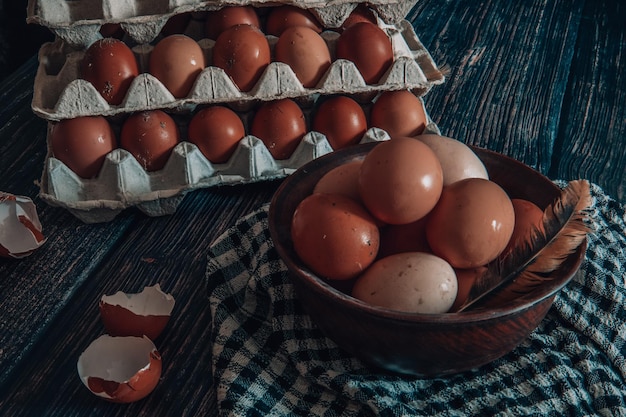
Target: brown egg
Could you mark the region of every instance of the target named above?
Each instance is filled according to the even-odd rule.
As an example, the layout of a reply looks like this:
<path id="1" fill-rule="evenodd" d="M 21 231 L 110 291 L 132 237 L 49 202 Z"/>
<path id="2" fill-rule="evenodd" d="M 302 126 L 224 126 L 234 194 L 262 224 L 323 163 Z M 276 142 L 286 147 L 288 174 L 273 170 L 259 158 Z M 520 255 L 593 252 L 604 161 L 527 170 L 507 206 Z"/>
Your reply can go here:
<path id="1" fill-rule="evenodd" d="M 324 278 L 334 280 L 344 280 L 354 278 L 369 266 L 374 260 L 377 254 L 379 245 L 379 232 L 374 220 L 363 206 L 346 196 L 335 194 L 316 193 L 309 196 L 300 202 L 294 213 L 292 220 L 291 235 L 296 253 L 309 268 Z"/>
<path id="2" fill-rule="evenodd" d="M 394 59 L 392 44 L 386 33 L 379 27 L 368 22 L 358 22 L 345 29 L 338 38 L 336 44 L 336 59 L 346 59 L 354 63 L 367 84 L 376 84 L 390 67 Z"/>
<path id="3" fill-rule="evenodd" d="M 238 115 L 232 110 L 223 106 L 212 106 L 200 110 L 193 116 L 188 126 L 188 140 L 196 145 L 205 157 L 212 163 L 226 163 L 235 151 L 240 141 L 245 135 L 245 129 L 242 121 Z"/>
<path id="4" fill-rule="evenodd" d="M 427 122 L 424 106 L 421 100 L 408 90 L 384 91 L 376 100 L 372 106 L 370 114 L 370 127 L 376 127 L 385 130 L 391 137 L 398 136 L 415 136 L 421 134 L 425 129 Z"/>
<path id="5" fill-rule="evenodd" d="M 314 188 L 313 193 L 322 193 L 339 194 L 344 195 L 358 202 L 361 202 L 358 186 L 358 180 L 362 161 L 359 160 L 340 165 L 332 169 L 319 179 Z"/>
<path id="6" fill-rule="evenodd" d="M 166 113 L 160 110 L 154 110 L 135 113 L 128 117 L 123 124 L 120 137 L 120 146 L 132 154 L 146 171 L 156 171 L 162 169 L 167 162 L 173 149 L 179 142 L 179 133 L 178 128 L 174 120 Z"/>
<path id="7" fill-rule="evenodd" d="M 165 328 L 170 318 L 175 302 L 172 296 L 161 291 L 159 284 L 146 287 L 139 293 L 127 293 L 119 291 L 112 295 L 102 295 L 99 305 L 100 314 L 103 324 L 109 335 L 114 336 L 147 336 L 150 340 L 155 340 Z"/>
<path id="8" fill-rule="evenodd" d="M 109 104 L 116 105 L 120 104 L 125 97 L 132 82 L 139 73 L 138 64 L 132 51 L 124 42 L 114 38 L 105 38 L 96 41 L 88 47 L 82 59 L 80 69 L 81 77 L 92 84 L 96 89 Z"/>
<path id="9" fill-rule="evenodd" d="M 289 5 L 283 5 L 271 8 L 266 20 L 265 29 L 265 33 L 269 35 L 280 36 L 285 29 L 297 26 L 307 27 L 318 33 L 322 32 L 323 28 L 322 26 L 315 16 L 309 11 L 300 7 Z"/>
<path id="10" fill-rule="evenodd" d="M 140 400 L 152 392 L 159 382 L 162 372 L 162 359 L 153 342 L 148 337 L 115 337 L 108 335 L 102 335 L 92 342 L 80 355 L 77 364 L 77 371 L 82 382 L 92 393 L 108 401 L 119 403 L 128 403 Z"/>
<path id="11" fill-rule="evenodd" d="M 301 26 L 289 27 L 283 31 L 276 44 L 274 50 L 276 61 L 288 64 L 304 87 L 307 88 L 314 88 L 331 65 L 331 59 L 330 52 L 326 43 L 322 37 L 314 30 L 310 28 Z"/>
<path id="12" fill-rule="evenodd" d="M 198 43 L 188 36 L 181 34 L 174 34 L 161 39 L 155 46 L 150 54 L 149 61 L 149 73 L 158 79 L 172 94 L 176 98 L 184 98 L 188 96 L 198 76 L 205 67 L 205 61 L 203 52 Z"/>
<path id="13" fill-rule="evenodd" d="M 444 187 L 439 201 L 428 217 L 428 221 L 426 229 L 428 241 L 433 253 L 445 259 L 455 268 L 472 268 L 485 265 L 496 258 L 505 248 L 512 234 L 515 222 L 515 213 L 510 199 L 504 190 L 494 182 L 480 178 L 468 178 Z"/>
<path id="14" fill-rule="evenodd" d="M 123 39 L 125 33 L 123 29 L 119 23 L 105 23 L 101 25 L 99 32 L 103 38 L 110 38 Z"/>
<path id="15" fill-rule="evenodd" d="M 222 68 L 240 90 L 245 92 L 249 91 L 254 87 L 269 64 L 271 59 L 269 43 L 263 33 L 256 26 L 241 24 L 227 29 L 219 35 L 213 49 L 213 64 L 217 67 Z"/>
<path id="16" fill-rule="evenodd" d="M 331 147 L 335 150 L 351 145 L 359 143 L 363 137 L 367 129 L 367 121 L 365 113 L 362 107 L 352 98 L 345 96 L 336 96 L 323 101 L 318 107 L 313 117 L 312 126 L 312 130 L 316 131 L 325 135 Z"/>
<path id="17" fill-rule="evenodd" d="M 538 232 L 544 233 L 543 218 L 543 210 L 533 203 L 524 199 L 511 199 L 513 205 L 515 216 L 515 223 L 512 235 L 506 247 L 501 255 L 506 255 L 511 251 L 524 245 L 529 244 L 532 240 L 532 236 Z"/>
<path id="18" fill-rule="evenodd" d="M 254 116 L 251 126 L 250 133 L 263 141 L 269 151 L 275 159 L 279 160 L 288 159 L 293 153 L 307 132 L 305 116 L 296 102 L 290 99 L 282 99 L 264 103 L 259 107 Z"/>
<path id="19" fill-rule="evenodd" d="M 467 300 L 472 287 L 477 278 L 486 272 L 487 268 L 483 266 L 467 269 L 455 269 L 458 283 L 458 289 L 457 296 L 452 306 L 449 311 L 452 312 L 456 312 Z"/>
<path id="20" fill-rule="evenodd" d="M 169 18 L 161 30 L 160 34 L 164 37 L 169 36 L 175 34 L 183 34 L 187 28 L 192 18 L 192 12 L 185 12 L 174 15 Z"/>
<path id="21" fill-rule="evenodd" d="M 377 23 L 376 17 L 371 9 L 364 3 L 359 3 L 355 8 L 344 21 L 339 28 L 337 28 L 340 33 L 347 28 L 357 23 L 363 22 L 375 24 Z"/>
<path id="22" fill-rule="evenodd" d="M 407 224 L 418 220 L 428 214 L 435 206 L 442 192 L 443 182 L 442 168 L 435 154 L 427 145 L 416 139 L 404 137 L 396 137 L 378 144 L 364 157 L 359 178 L 359 192 L 366 207 L 374 216 L 384 222 L 391 224 Z"/>
<path id="23" fill-rule="evenodd" d="M 115 133 L 107 120 L 101 116 L 86 116 L 62 120 L 52 125 L 50 135 L 50 143 L 52 155 L 63 163 L 80 177 L 88 179 L 96 177 L 103 165 L 106 155 L 117 147 Z"/>
<path id="24" fill-rule="evenodd" d="M 258 15 L 255 8 L 251 6 L 227 6 L 215 11 L 210 11 L 207 13 L 206 24 L 206 36 L 210 39 L 216 40 L 222 32 L 234 26 L 241 24 L 247 24 L 259 28 L 261 27 Z"/>
<path id="25" fill-rule="evenodd" d="M 383 257 L 399 253 L 410 252 L 422 252 L 427 253 L 431 252 L 426 236 L 426 216 L 416 221 L 408 224 L 388 225 L 383 226 L 380 231 L 380 242 L 379 257 Z"/>

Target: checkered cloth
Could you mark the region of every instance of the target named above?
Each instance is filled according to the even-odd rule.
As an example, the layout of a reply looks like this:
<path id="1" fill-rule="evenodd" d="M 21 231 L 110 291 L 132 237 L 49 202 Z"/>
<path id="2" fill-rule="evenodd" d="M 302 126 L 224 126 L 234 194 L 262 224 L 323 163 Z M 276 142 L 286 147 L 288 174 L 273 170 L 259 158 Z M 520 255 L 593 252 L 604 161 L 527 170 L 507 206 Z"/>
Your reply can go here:
<path id="1" fill-rule="evenodd" d="M 325 337 L 304 312 L 295 296 L 284 265 L 276 252 L 268 231 L 266 206 L 243 218 L 213 243 L 208 256 L 207 281 L 213 324 L 213 373 L 221 416 L 466 416 L 470 415 L 497 416 L 626 416 L 626 208 L 606 195 L 599 186 L 592 184 L 594 234 L 590 235 L 588 251 L 580 273 L 558 295 L 547 316 L 530 336 L 510 354 L 476 370 L 441 378 L 405 377 L 379 373 L 350 356 Z"/>

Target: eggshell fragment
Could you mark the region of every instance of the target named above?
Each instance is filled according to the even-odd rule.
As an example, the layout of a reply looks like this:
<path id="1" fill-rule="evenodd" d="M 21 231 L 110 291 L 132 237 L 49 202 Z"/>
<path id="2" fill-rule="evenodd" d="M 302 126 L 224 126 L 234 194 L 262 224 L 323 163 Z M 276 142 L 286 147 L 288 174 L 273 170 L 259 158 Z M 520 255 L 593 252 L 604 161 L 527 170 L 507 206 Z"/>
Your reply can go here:
<path id="1" fill-rule="evenodd" d="M 0 256 L 14 258 L 23 258 L 31 254 L 44 243 L 46 239 L 42 233 L 42 227 L 34 204 L 30 198 L 22 196 L 18 196 L 8 193 L 0 192 Z"/>
<path id="2" fill-rule="evenodd" d="M 133 336 L 140 337 L 145 335 L 153 341 L 159 336 L 167 324 L 176 301 L 172 296 L 161 291 L 159 284 L 145 288 L 139 293 L 127 293 L 120 291 L 112 295 L 102 297 L 99 304 L 100 314 L 105 328 L 111 336 Z"/>
<path id="3" fill-rule="evenodd" d="M 102 335 L 91 343 L 78 359 L 77 368 L 79 376 L 86 387 L 96 395 L 113 402 L 126 403 L 140 400 L 152 392 L 158 383 L 162 370 L 162 362 L 161 357 L 153 342 L 148 337 L 115 337 L 108 335 Z"/>

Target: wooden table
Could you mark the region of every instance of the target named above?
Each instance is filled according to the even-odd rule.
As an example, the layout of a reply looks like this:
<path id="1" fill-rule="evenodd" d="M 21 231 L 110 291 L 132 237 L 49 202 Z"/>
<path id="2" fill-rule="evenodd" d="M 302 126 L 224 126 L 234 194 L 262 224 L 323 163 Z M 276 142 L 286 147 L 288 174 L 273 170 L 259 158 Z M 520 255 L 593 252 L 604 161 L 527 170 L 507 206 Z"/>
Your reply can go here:
<path id="1" fill-rule="evenodd" d="M 149 415 L 155 416 L 217 415 L 216 396 L 211 374 L 211 341 L 207 330 L 211 324 L 204 284 L 205 252 L 210 243 L 239 217 L 269 201 L 279 181 L 204 189 L 187 195 L 175 214 L 154 219 L 129 208 L 108 224 L 84 224 L 63 209 L 51 207 L 38 198 L 39 182 L 46 152 L 45 122 L 32 114 L 30 103 L 37 62 L 34 57 L 0 85 L 0 190 L 34 198 L 48 242 L 30 257 L 20 260 L 0 259 L 0 415 L 75 416 Z M 626 24 L 626 8 L 617 0 L 532 0 L 517 2 L 457 0 L 448 1 L 421 0 L 407 17 L 438 64 L 450 67 L 446 84 L 434 88 L 425 98 L 429 113 L 445 135 L 510 155 L 557 179 L 587 178 L 600 185 L 617 200 L 626 201 L 626 158 L 622 143 L 626 135 Z M 98 314 L 99 297 L 119 291 L 136 292 L 157 282 L 177 299 L 168 329 L 155 341 L 165 363 L 161 382 L 147 399 L 127 405 L 112 404 L 95 397 L 81 384 L 76 371 L 77 358 L 92 340 L 105 333 Z"/>

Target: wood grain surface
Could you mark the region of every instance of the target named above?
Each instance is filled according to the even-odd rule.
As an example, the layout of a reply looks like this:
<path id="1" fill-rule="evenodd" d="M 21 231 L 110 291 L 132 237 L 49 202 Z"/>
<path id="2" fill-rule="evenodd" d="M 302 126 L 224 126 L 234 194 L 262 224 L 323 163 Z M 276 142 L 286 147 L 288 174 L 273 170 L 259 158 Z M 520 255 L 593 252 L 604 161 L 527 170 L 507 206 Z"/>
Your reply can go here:
<path id="1" fill-rule="evenodd" d="M 0 416 L 120 416 L 124 415 L 175 416 L 217 415 L 216 393 L 211 374 L 210 318 L 204 281 L 206 247 L 236 219 L 269 201 L 279 182 L 217 187 L 189 193 L 174 215 L 152 218 L 130 208 L 106 224 L 83 224 L 64 209 L 49 206 L 38 197 L 38 184 L 46 154 L 45 123 L 31 112 L 30 103 L 37 62 L 35 56 L 0 85 L 0 190 L 34 198 L 48 240 L 42 248 L 24 260 L 0 259 Z M 432 89 L 425 98 L 428 111 L 445 135 L 512 156 L 555 179 L 587 178 L 621 201 L 625 201 L 626 155 L 623 144 L 626 133 L 626 52 L 626 7 L 618 0 L 528 0 L 521 2 L 454 0 L 421 0 L 407 16 L 437 63 L 450 69 L 445 83 Z M 81 383 L 76 372 L 77 358 L 92 340 L 104 333 L 97 308 L 100 297 L 120 290 L 134 292 L 157 282 L 177 299 L 170 324 L 156 342 L 164 360 L 164 373 L 155 391 L 145 399 L 129 405 L 113 404 L 94 397 Z"/>

